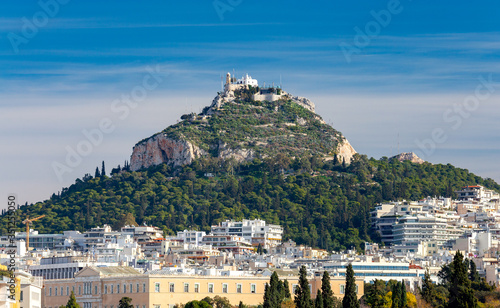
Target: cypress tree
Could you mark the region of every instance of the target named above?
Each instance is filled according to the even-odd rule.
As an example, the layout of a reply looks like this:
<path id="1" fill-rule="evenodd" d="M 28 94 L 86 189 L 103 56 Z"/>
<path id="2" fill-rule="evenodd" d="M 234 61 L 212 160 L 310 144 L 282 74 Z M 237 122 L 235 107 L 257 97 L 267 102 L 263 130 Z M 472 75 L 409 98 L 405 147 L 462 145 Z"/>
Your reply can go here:
<path id="1" fill-rule="evenodd" d="M 396 282 L 392 287 L 392 301 L 391 308 L 401 308 L 400 303 L 401 298 L 399 282 Z"/>
<path id="2" fill-rule="evenodd" d="M 450 279 L 449 292 L 450 294 L 448 304 L 448 308 L 477 308 L 477 301 L 474 295 L 468 275 L 468 264 L 466 265 L 464 261 L 463 255 L 458 251 L 457 251 L 450 267 L 452 270 L 450 274 Z"/>
<path id="3" fill-rule="evenodd" d="M 295 291 L 295 296 L 294 300 L 296 307 L 297 308 L 312 308 L 311 294 L 310 293 L 309 284 L 307 278 L 307 274 L 306 267 L 302 266 L 300 269 L 299 283 L 298 286 Z"/>
<path id="4" fill-rule="evenodd" d="M 276 272 L 273 272 L 272 276 L 271 276 L 269 285 L 266 283 L 264 295 L 264 305 L 263 303 L 264 308 L 277 308 L 281 307 L 282 296 L 283 291 L 282 290 L 283 286 Z"/>
<path id="5" fill-rule="evenodd" d="M 330 279 L 329 275 L 327 271 L 324 271 L 322 278 L 322 283 L 321 288 L 323 300 L 323 307 L 326 308 L 330 308 L 334 307 L 334 303 L 333 292 L 331 288 Z"/>
<path id="6" fill-rule="evenodd" d="M 101 176 L 105 176 L 106 174 L 105 168 L 105 164 L 103 160 L 102 162 L 101 175 Z"/>
<path id="7" fill-rule="evenodd" d="M 480 279 L 475 262 L 471 259 L 470 262 L 470 280 L 472 283 L 476 283 L 480 282 Z"/>
<path id="8" fill-rule="evenodd" d="M 421 294 L 423 299 L 428 303 L 432 303 L 432 299 L 434 290 L 434 285 L 430 278 L 430 274 L 428 268 L 425 272 L 423 279 L 422 286 Z"/>
<path id="9" fill-rule="evenodd" d="M 321 290 L 322 289 L 318 289 L 316 298 L 314 302 L 314 308 L 323 308 L 323 296 Z"/>
<path id="10" fill-rule="evenodd" d="M 96 167 L 95 174 L 94 178 L 95 177 L 96 178 L 100 176 L 100 172 L 98 168 L 99 167 Z"/>
<path id="11" fill-rule="evenodd" d="M 404 280 L 403 280 L 400 285 L 400 307 L 403 308 L 407 308 L 407 299 L 406 286 Z"/>
<path id="12" fill-rule="evenodd" d="M 286 299 L 291 299 L 291 295 L 288 281 L 286 279 L 283 281 L 284 297 Z"/>
<path id="13" fill-rule="evenodd" d="M 270 296 L 269 285 L 267 282 L 265 285 L 263 303 L 263 307 L 266 308 L 271 308 L 271 301 Z"/>
<path id="14" fill-rule="evenodd" d="M 359 308 L 359 303 L 357 297 L 356 291 L 356 287 L 354 273 L 351 262 L 347 267 L 346 272 L 346 281 L 345 292 L 344 297 L 342 303 L 343 308 Z"/>

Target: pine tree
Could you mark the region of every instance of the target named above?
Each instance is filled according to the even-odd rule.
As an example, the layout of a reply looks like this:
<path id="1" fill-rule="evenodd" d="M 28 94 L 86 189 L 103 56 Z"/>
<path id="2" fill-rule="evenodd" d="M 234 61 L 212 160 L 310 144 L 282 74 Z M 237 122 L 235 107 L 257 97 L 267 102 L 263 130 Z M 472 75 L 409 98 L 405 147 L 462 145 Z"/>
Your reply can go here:
<path id="1" fill-rule="evenodd" d="M 386 293 L 386 285 L 385 281 L 377 279 L 375 279 L 374 283 L 369 286 L 368 291 L 366 294 L 366 301 L 365 301 L 370 307 L 375 308 L 382 308 L 386 305 L 386 301 L 385 297 Z"/>
<path id="2" fill-rule="evenodd" d="M 101 175 L 101 176 L 105 176 L 106 174 L 105 168 L 105 164 L 103 160 L 102 162 Z"/>
<path id="3" fill-rule="evenodd" d="M 119 302 L 118 308 L 134 308 L 134 305 L 131 304 L 132 299 L 129 297 L 122 297 Z"/>
<path id="4" fill-rule="evenodd" d="M 314 302 L 314 308 L 323 308 L 323 296 L 321 290 L 322 289 L 318 289 L 316 298 Z"/>
<path id="5" fill-rule="evenodd" d="M 73 291 L 72 291 L 69 299 L 66 305 L 61 307 L 72 308 L 81 308 L 79 304 L 76 301 L 76 299 Z"/>
<path id="6" fill-rule="evenodd" d="M 300 269 L 299 284 L 295 291 L 295 296 L 294 300 L 296 307 L 297 308 L 312 308 L 311 294 L 310 293 L 309 284 L 307 278 L 307 271 L 305 266 L 302 266 Z"/>
<path id="7" fill-rule="evenodd" d="M 326 308 L 330 308 L 334 307 L 334 301 L 335 303 L 333 292 L 331 288 L 330 278 L 328 272 L 324 271 L 322 278 L 322 283 L 321 287 L 323 302 L 323 307 Z"/>
<path id="8" fill-rule="evenodd" d="M 346 273 L 346 281 L 345 292 L 344 297 L 342 303 L 343 308 L 359 308 L 359 303 L 357 297 L 356 290 L 356 286 L 353 268 L 351 263 L 347 266 Z"/>
<path id="9" fill-rule="evenodd" d="M 448 304 L 449 308 L 477 308 L 477 301 L 474 295 L 468 275 L 468 265 L 465 264 L 463 256 L 459 251 L 457 251 L 451 264 L 449 265 L 452 270 L 450 276 L 449 294 L 450 293 Z"/>
<path id="10" fill-rule="evenodd" d="M 96 178 L 100 177 L 100 172 L 98 168 L 99 167 L 96 167 L 95 174 L 94 178 L 95 177 Z"/>

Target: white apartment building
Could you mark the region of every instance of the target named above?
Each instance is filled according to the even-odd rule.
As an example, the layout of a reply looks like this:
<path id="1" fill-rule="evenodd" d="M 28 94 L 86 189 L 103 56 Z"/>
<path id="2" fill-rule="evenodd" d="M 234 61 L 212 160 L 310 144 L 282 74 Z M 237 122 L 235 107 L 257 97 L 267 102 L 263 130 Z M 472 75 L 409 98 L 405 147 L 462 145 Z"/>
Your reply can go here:
<path id="1" fill-rule="evenodd" d="M 500 196 L 498 192 L 491 190 L 486 189 L 480 185 L 474 185 L 472 186 L 466 186 L 462 188 L 462 190 L 456 192 L 458 195 L 458 200 L 488 202 L 492 200 L 499 200 Z"/>
<path id="2" fill-rule="evenodd" d="M 189 230 L 185 230 L 177 233 L 177 238 L 182 240 L 187 244 L 201 245 L 203 237 L 206 236 L 206 232 L 200 231 Z"/>
<path id="3" fill-rule="evenodd" d="M 131 235 L 135 241 L 136 241 L 140 244 L 143 242 L 148 242 L 159 238 L 163 238 L 163 231 L 158 228 L 159 227 L 147 226 L 126 226 L 121 228 L 121 232 L 124 234 L 131 234 Z"/>
<path id="4" fill-rule="evenodd" d="M 20 308 L 42 308 L 42 296 L 43 282 L 43 278 L 39 277 L 35 277 L 30 274 L 25 272 L 20 271 L 16 273 L 16 277 L 20 278 L 20 295 L 19 300 Z"/>
<path id="5" fill-rule="evenodd" d="M 9 287 L 11 284 L 9 278 L 5 276 L 1 276 L 3 277 L 0 277 L 0 307 L 12 307 L 16 304 L 16 300 L 10 297 L 11 295 Z"/>
<path id="6" fill-rule="evenodd" d="M 438 247 L 443 247 L 447 241 L 459 238 L 464 233 L 463 229 L 448 224 L 447 220 L 443 218 L 438 218 L 431 215 L 409 215 L 399 218 L 397 224 L 394 226 L 393 231 L 394 238 L 393 239 L 392 244 L 400 245 L 409 243 L 428 242 L 435 242 Z"/>
<path id="7" fill-rule="evenodd" d="M 453 246 L 453 250 L 457 250 L 464 251 L 467 255 L 471 255 L 481 258 L 488 254 L 493 246 L 497 251 L 499 244 L 498 240 L 492 238 L 492 234 L 488 231 L 486 232 L 473 232 L 463 237 L 458 238 Z"/>
<path id="8" fill-rule="evenodd" d="M 242 254 L 246 252 L 253 252 L 254 248 L 250 242 L 246 241 L 243 237 L 234 235 L 215 235 L 209 234 L 211 235 L 204 236 L 202 243 L 205 245 L 209 245 L 224 251 L 228 251 L 232 252 L 237 255 Z"/>
<path id="9" fill-rule="evenodd" d="M 346 273 L 346 267 L 351 263 L 354 271 L 355 277 L 362 277 L 367 284 L 376 279 L 387 281 L 391 280 L 396 280 L 400 281 L 404 280 L 409 284 L 411 289 L 417 286 L 420 286 L 422 278 L 426 270 L 420 267 L 414 266 L 407 262 L 387 263 L 389 262 L 373 262 L 373 260 L 367 260 L 365 261 L 356 261 L 352 262 L 348 261 L 344 261 L 324 263 L 323 267 L 330 273 L 330 277 L 339 277 L 337 276 L 345 277 Z"/>
<path id="10" fill-rule="evenodd" d="M 258 246 L 259 244 L 266 249 L 280 244 L 282 240 L 283 228 L 278 225 L 268 224 L 263 220 L 254 219 L 256 220 L 245 220 L 238 222 L 228 220 L 217 225 L 211 227 L 211 234 L 216 235 L 231 235 L 243 237 L 246 241 L 250 242 L 254 246 Z"/>

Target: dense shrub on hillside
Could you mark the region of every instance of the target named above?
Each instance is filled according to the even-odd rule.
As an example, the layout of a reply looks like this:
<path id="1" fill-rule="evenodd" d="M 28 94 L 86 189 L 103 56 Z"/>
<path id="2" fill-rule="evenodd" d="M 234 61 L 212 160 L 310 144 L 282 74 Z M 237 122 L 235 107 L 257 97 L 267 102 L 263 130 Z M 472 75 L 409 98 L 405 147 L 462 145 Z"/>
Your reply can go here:
<path id="1" fill-rule="evenodd" d="M 416 164 L 384 158 L 380 160 L 371 159 L 358 155 L 350 166 L 345 167 L 332 161 L 325 163 L 317 156 L 304 156 L 291 159 L 284 155 L 278 155 L 272 158 L 239 165 L 232 160 L 220 161 L 215 158 L 197 160 L 192 165 L 174 169 L 163 164 L 140 172 L 121 171 L 110 177 L 105 176 L 95 177 L 87 176 L 46 201 L 21 207 L 17 214 L 18 230 L 23 230 L 22 219 L 44 214 L 46 217 L 34 223 L 34 228 L 44 233 L 76 229 L 81 231 L 107 223 L 117 228 L 132 218 L 126 213 L 131 213 L 139 224 L 145 223 L 161 227 L 168 235 L 187 228 L 197 228 L 208 231 L 211 225 L 229 219 L 248 219 L 261 218 L 270 223 L 282 224 L 285 231 L 285 239 L 290 238 L 300 243 L 333 250 L 345 249 L 354 246 L 359 248 L 364 241 L 376 240 L 376 236 L 369 233 L 369 212 L 376 203 L 386 200 L 407 199 L 415 200 L 428 196 L 452 196 L 454 191 L 465 185 L 478 184 L 500 191 L 500 186 L 491 179 L 483 179 L 465 170 L 448 165 Z M 0 232 L 6 235 L 7 217 L 1 216 Z M 215 177 L 204 177 L 207 172 L 214 173 Z"/>

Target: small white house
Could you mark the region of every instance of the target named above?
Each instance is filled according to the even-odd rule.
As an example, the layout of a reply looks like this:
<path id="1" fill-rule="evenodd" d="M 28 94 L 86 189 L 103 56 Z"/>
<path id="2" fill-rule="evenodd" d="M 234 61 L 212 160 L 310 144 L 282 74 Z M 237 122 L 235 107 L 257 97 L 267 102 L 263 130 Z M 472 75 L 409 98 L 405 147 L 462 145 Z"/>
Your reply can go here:
<path id="1" fill-rule="evenodd" d="M 245 74 L 242 78 L 237 80 L 236 83 L 236 84 L 247 85 L 255 87 L 259 86 L 258 85 L 258 81 L 247 74 Z"/>

